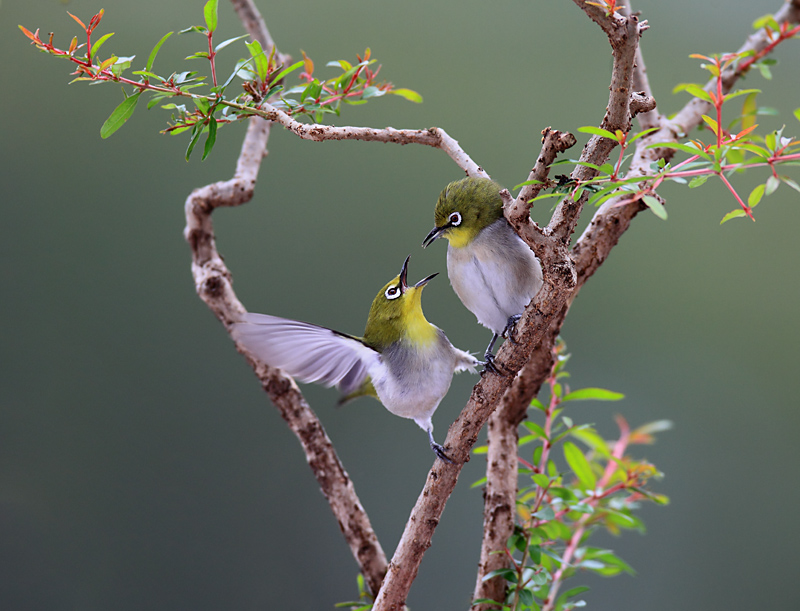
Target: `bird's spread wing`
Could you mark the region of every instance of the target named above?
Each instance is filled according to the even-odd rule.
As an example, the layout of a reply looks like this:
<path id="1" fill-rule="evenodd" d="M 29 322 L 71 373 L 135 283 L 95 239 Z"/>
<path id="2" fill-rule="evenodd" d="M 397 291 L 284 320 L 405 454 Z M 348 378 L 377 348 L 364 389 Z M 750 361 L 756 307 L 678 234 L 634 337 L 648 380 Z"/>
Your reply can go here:
<path id="1" fill-rule="evenodd" d="M 280 368 L 303 382 L 315 382 L 330 386 L 337 386 L 342 393 L 347 395 L 361 387 L 371 367 L 380 363 L 380 356 L 378 352 L 362 343 L 359 339 L 316 325 L 267 315 L 248 313 L 243 316 L 242 321 L 232 325 L 232 337 L 250 352 L 269 365 Z"/>

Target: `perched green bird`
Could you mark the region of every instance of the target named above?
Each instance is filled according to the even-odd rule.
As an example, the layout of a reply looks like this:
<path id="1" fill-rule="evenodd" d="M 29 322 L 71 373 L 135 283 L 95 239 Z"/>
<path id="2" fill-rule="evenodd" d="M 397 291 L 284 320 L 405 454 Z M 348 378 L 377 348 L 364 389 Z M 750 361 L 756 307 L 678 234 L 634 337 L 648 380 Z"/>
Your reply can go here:
<path id="1" fill-rule="evenodd" d="M 304 382 L 317 382 L 329 387 L 336 385 L 343 395 L 343 400 L 366 395 L 375 396 L 392 414 L 412 419 L 428 434 L 431 448 L 443 461 L 452 462 L 441 445 L 433 440 L 432 416 L 448 390 L 454 373 L 466 370 L 475 371 L 475 366 L 481 364 L 475 357 L 454 347 L 443 332 L 425 319 L 421 305 L 421 290 L 436 274 L 430 275 L 410 287 L 407 282 L 408 257 L 405 261 L 399 275 L 383 287 L 372 302 L 363 338 L 307 323 L 260 314 L 245 314 L 242 321 L 232 325 L 232 337 L 263 362 L 281 369 Z"/>
<path id="2" fill-rule="evenodd" d="M 539 261 L 526 243 L 516 234 L 503 215 L 502 200 L 499 194 L 502 187 L 489 179 L 471 177 L 450 183 L 440 194 L 435 209 L 435 226 L 422 243 L 424 248 L 440 237 L 448 238 L 447 265 L 448 275 L 453 289 L 466 307 L 475 314 L 479 322 L 494 333 L 485 353 L 486 368 L 495 371 L 493 348 L 499 336 L 508 337 L 525 308 L 542 287 L 542 269 Z"/>

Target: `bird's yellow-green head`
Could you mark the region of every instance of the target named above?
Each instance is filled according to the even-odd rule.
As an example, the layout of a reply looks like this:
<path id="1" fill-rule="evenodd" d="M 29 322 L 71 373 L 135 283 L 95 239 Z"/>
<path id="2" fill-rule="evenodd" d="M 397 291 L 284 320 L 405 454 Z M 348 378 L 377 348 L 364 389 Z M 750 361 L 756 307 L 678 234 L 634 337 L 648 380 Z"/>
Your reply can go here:
<path id="1" fill-rule="evenodd" d="M 436 339 L 437 331 L 424 317 L 421 305 L 421 293 L 423 288 L 437 273 L 431 274 L 410 287 L 407 282 L 407 268 L 410 254 L 404 262 L 400 274 L 382 288 L 373 301 L 369 314 L 363 338 L 366 343 L 379 351 L 398 341 L 405 340 L 417 346 L 423 347 Z"/>
<path id="2" fill-rule="evenodd" d="M 424 248 L 441 236 L 447 238 L 453 247 L 460 248 L 468 245 L 482 230 L 503 217 L 503 204 L 499 193 L 502 187 L 490 179 L 469 177 L 449 184 L 440 194 L 435 209 L 435 226 L 422 243 Z"/>

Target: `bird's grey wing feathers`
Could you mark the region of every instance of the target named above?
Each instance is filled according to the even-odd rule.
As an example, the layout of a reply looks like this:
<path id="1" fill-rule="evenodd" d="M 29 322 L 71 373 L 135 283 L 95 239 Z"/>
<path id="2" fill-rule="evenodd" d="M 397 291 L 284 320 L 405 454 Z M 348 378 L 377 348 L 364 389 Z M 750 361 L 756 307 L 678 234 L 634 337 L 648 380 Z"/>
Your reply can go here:
<path id="1" fill-rule="evenodd" d="M 280 368 L 303 382 L 315 382 L 328 386 L 337 386 L 343 394 L 349 394 L 361 386 L 368 374 L 370 367 L 380 362 L 380 356 L 378 352 L 362 343 L 359 339 L 316 325 L 262 314 L 246 313 L 241 321 L 232 325 L 232 337 L 250 352 L 269 365 Z"/>

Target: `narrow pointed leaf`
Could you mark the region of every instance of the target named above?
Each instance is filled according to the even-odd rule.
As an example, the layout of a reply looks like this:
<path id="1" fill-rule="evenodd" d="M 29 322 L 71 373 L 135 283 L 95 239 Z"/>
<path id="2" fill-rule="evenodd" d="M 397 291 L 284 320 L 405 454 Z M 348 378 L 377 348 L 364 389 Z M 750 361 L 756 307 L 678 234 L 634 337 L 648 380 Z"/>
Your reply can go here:
<path id="1" fill-rule="evenodd" d="M 77 17 L 68 11 L 67 11 L 71 18 L 72 17 L 85 31 L 86 29 L 86 25 Z"/>
<path id="2" fill-rule="evenodd" d="M 562 402 L 573 400 L 596 400 L 615 401 L 624 398 L 624 394 L 600 388 L 588 387 L 568 393 L 562 400 Z"/>
<path id="3" fill-rule="evenodd" d="M 205 143 L 203 155 L 200 161 L 203 161 L 207 158 L 214 146 L 216 138 L 217 126 L 217 122 L 215 118 L 211 115 L 208 126 L 208 135 Z"/>
<path id="4" fill-rule="evenodd" d="M 145 71 L 150 72 L 152 69 L 157 54 L 161 47 L 164 43 L 174 32 L 170 31 L 162 37 L 154 47 L 149 55 L 145 69 Z"/>
<path id="5" fill-rule="evenodd" d="M 107 41 L 110 37 L 115 34 L 112 32 L 104 35 L 92 44 L 92 57 L 96 57 L 99 50 L 103 43 Z"/>
<path id="6" fill-rule="evenodd" d="M 215 53 L 226 47 L 234 42 L 246 37 L 250 35 L 248 34 L 238 36 L 236 37 L 230 38 L 218 44 L 215 49 Z"/>
<path id="7" fill-rule="evenodd" d="M 106 139 L 121 127 L 132 115 L 138 102 L 141 92 L 137 92 L 124 100 L 111 114 L 101 128 L 100 132 L 101 138 Z"/>
<path id="8" fill-rule="evenodd" d="M 591 466 L 581 450 L 574 444 L 570 442 L 565 442 L 563 447 L 565 459 L 573 472 L 586 490 L 593 490 L 596 485 L 596 477 L 592 471 Z"/>
<path id="9" fill-rule="evenodd" d="M 194 124 L 193 130 L 191 138 L 185 154 L 185 158 L 187 162 L 188 162 L 194 147 L 196 144 L 202 131 L 202 126 L 199 124 Z"/>
<path id="10" fill-rule="evenodd" d="M 400 96 L 410 101 L 417 103 L 422 103 L 423 99 L 420 94 L 412 90 L 404 88 L 397 89 L 393 89 L 388 92 L 389 93 Z"/>
<path id="11" fill-rule="evenodd" d="M 280 80 L 286 76 L 290 73 L 304 65 L 304 61 L 300 60 L 287 68 L 278 73 L 272 80 L 272 82 L 276 82 Z"/>
<path id="12" fill-rule="evenodd" d="M 613 133 L 607 130 L 591 126 L 586 126 L 578 128 L 579 132 L 592 134 L 610 139 L 618 142 L 619 138 Z"/>

